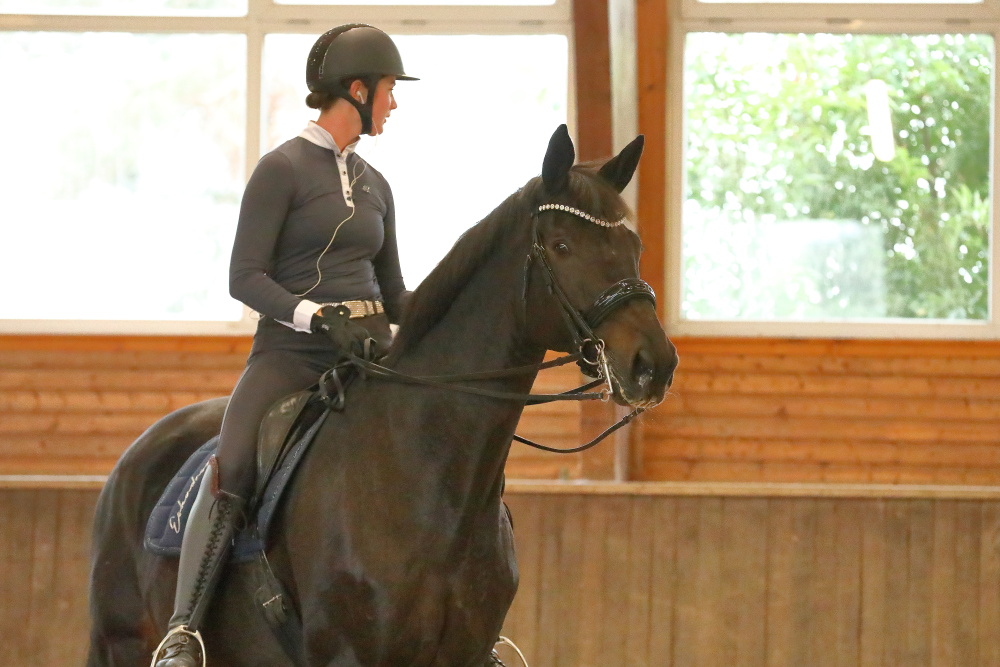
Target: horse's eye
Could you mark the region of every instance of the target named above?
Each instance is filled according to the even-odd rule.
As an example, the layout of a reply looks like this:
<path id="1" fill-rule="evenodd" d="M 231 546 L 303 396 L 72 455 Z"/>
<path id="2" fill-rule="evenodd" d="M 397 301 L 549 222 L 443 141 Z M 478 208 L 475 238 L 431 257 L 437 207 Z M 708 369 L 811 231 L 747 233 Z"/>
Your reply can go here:
<path id="1" fill-rule="evenodd" d="M 564 255 L 569 254 L 570 250 L 569 246 L 563 242 L 557 242 L 554 247 L 555 251 L 559 253 Z"/>

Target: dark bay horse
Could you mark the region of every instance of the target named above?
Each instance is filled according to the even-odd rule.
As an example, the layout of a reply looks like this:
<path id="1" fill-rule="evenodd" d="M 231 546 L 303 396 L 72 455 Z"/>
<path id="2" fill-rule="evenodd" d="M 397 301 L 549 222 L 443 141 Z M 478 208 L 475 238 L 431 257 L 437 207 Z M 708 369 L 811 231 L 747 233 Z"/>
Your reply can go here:
<path id="1" fill-rule="evenodd" d="M 514 595 L 518 579 L 512 529 L 501 498 L 504 465 L 524 403 L 371 379 L 353 384 L 346 409 L 328 418 L 292 481 L 274 525 L 266 556 L 299 620 L 291 652 L 282 646 L 252 599 L 251 564 L 230 564 L 203 629 L 210 664 L 217 666 L 486 666 Z M 534 178 L 465 234 L 416 292 L 384 365 L 411 375 L 457 374 L 538 364 L 547 349 L 573 351 L 577 340 L 560 301 L 585 314 L 597 302 L 607 312 L 593 332 L 603 340 L 615 401 L 647 408 L 661 402 L 678 360 L 649 298 L 622 298 L 621 284 L 636 290 L 640 244 L 637 235 L 619 222 L 628 212 L 619 194 L 632 177 L 642 150 L 641 137 L 604 165 L 576 165 L 572 143 L 564 125 L 551 138 L 540 177 Z M 147 664 L 171 614 L 177 562 L 143 551 L 146 518 L 173 474 L 193 451 L 219 431 L 225 398 L 180 409 L 155 423 L 121 456 L 100 496 L 94 530 L 91 604 L 93 620 L 89 666 L 134 666 Z M 535 373 L 477 382 L 477 386 L 517 393 L 529 392 Z"/>

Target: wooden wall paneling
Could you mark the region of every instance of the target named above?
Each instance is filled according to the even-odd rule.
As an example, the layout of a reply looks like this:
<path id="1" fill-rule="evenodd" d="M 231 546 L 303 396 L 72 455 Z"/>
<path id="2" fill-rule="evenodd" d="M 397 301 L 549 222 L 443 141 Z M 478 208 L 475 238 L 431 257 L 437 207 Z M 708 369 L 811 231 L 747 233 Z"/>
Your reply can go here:
<path id="1" fill-rule="evenodd" d="M 108 472 L 122 451 L 148 426 L 167 412 L 201 400 L 228 394 L 242 367 L 249 346 L 246 339 L 220 337 L 0 336 L 0 474 L 100 474 Z"/>
<path id="2" fill-rule="evenodd" d="M 680 576 L 678 572 L 679 559 L 677 550 L 680 529 L 678 524 L 679 500 L 667 497 L 657 500 L 654 504 L 655 522 L 653 538 L 652 565 L 649 608 L 650 612 L 649 624 L 650 632 L 647 652 L 649 665 L 672 664 L 670 660 L 676 636 L 677 612 L 676 602 Z"/>
<path id="3" fill-rule="evenodd" d="M 31 598 L 31 561 L 33 521 L 32 506 L 34 496 L 29 492 L 2 493 L 3 509 L 0 513 L 0 565 L 4 576 L 0 577 L 0 591 L 5 604 L 0 607 L 0 631 L 3 637 L 15 637 L 19 639 L 9 643 L 9 659 L 12 664 L 29 664 L 31 660 L 25 640 L 29 621 L 28 602 Z"/>
<path id="4" fill-rule="evenodd" d="M 548 644 L 550 652 L 542 654 L 541 663 L 546 664 L 572 666 L 581 663 L 581 647 L 579 638 L 583 621 L 579 612 L 584 603 L 583 577 L 585 544 L 591 538 L 587 531 L 587 517 L 589 505 L 584 497 L 571 496 L 556 504 L 547 527 L 547 537 L 551 536 L 558 547 L 550 552 L 554 558 L 550 563 L 551 582 L 546 591 L 553 595 L 545 605 L 549 612 L 551 621 L 548 626 L 551 636 Z M 539 502 L 547 503 L 551 501 L 539 497 Z"/>
<path id="5" fill-rule="evenodd" d="M 979 578 L 979 588 L 980 592 L 978 637 L 979 641 L 979 659 L 982 664 L 1000 665 L 1000 508 L 995 504 L 983 504 L 981 512 L 980 541 L 981 556 Z"/>
<path id="6" fill-rule="evenodd" d="M 789 341 L 774 339 L 742 340 L 725 343 L 708 339 L 679 339 L 683 367 L 666 403 L 644 416 L 641 479 L 741 480 L 983 484 L 1000 482 L 1000 452 L 994 442 L 1000 422 L 1000 381 L 994 373 L 1000 361 L 1000 348 L 993 344 L 910 341 L 898 347 L 887 341 Z"/>
<path id="7" fill-rule="evenodd" d="M 674 583 L 673 613 L 674 617 L 671 651 L 673 663 L 679 665 L 698 665 L 701 647 L 698 643 L 701 606 L 705 598 L 699 588 L 699 566 L 700 562 L 699 543 L 701 498 L 680 498 L 676 500 L 677 506 L 677 520 L 675 536 L 675 556 L 678 575 Z"/>
<path id="8" fill-rule="evenodd" d="M 907 660 L 929 665 L 933 656 L 931 642 L 932 638 L 933 574 L 934 502 L 927 500 L 914 500 L 909 505 L 908 511 L 910 516 L 908 541 L 909 553 L 909 583 L 906 645 L 907 649 Z"/>
<path id="9" fill-rule="evenodd" d="M 836 628 L 831 651 L 838 666 L 859 665 L 861 625 L 860 621 L 862 593 L 862 548 L 861 513 L 865 510 L 863 501 L 853 500 L 841 500 L 836 502 L 834 507 L 835 519 L 833 552 L 836 560 L 836 580 L 833 618 Z"/>
<path id="10" fill-rule="evenodd" d="M 208 398 L 227 395 L 240 375 L 248 350 L 249 340 L 241 338 L 93 337 L 0 336 L 0 474 L 106 474 L 127 446 L 152 423 L 169 412 Z M 580 443 L 580 405 L 565 403 L 528 408 L 518 430 L 524 435 L 562 448 Z M 551 478 L 581 476 L 581 457 L 546 454 L 515 444 L 508 470 L 513 476 Z M 575 367 L 556 369 L 538 376 L 536 391 L 558 392 L 579 384 L 580 372 Z"/>
<path id="11" fill-rule="evenodd" d="M 816 499 L 809 502 L 814 515 L 813 536 L 814 547 L 808 585 L 809 595 L 809 664 L 836 666 L 840 659 L 832 649 L 837 644 L 838 618 L 837 610 L 838 556 L 836 549 L 836 501 L 829 499 Z"/>
<path id="12" fill-rule="evenodd" d="M 884 538 L 886 546 L 886 612 L 881 624 L 885 639 L 883 658 L 883 664 L 892 665 L 901 665 L 907 661 L 907 647 L 906 642 L 910 603 L 909 522 L 906 503 L 888 501 L 887 506 Z"/>
<path id="13" fill-rule="evenodd" d="M 536 624 L 535 637 L 535 659 L 547 664 L 557 664 L 556 656 L 563 654 L 557 644 L 568 628 L 566 624 L 570 617 L 559 605 L 560 592 L 576 585 L 575 578 L 568 581 L 564 579 L 564 566 L 562 561 L 566 548 L 563 533 L 567 526 L 574 524 L 573 517 L 582 522 L 582 515 L 575 517 L 567 516 L 565 506 L 571 499 L 562 498 L 558 499 L 553 498 L 551 503 L 542 508 L 543 518 L 539 524 L 540 532 L 536 539 L 539 543 L 539 590 L 533 609 L 533 620 Z M 531 500 L 541 505 L 541 499 L 535 495 Z M 569 518 L 569 525 L 563 522 Z M 579 554 L 578 548 L 574 553 Z"/>
<path id="14" fill-rule="evenodd" d="M 32 509 L 34 516 L 30 570 L 30 602 L 27 627 L 28 633 L 28 650 L 32 656 L 41 657 L 40 663 L 50 662 L 51 647 L 48 640 L 48 621 L 58 619 L 53 613 L 53 602 L 57 596 L 55 576 L 57 555 L 56 551 L 58 523 L 58 509 L 60 494 L 33 494 L 34 505 Z"/>
<path id="15" fill-rule="evenodd" d="M 56 545 L 57 557 L 54 580 L 54 607 L 49 623 L 55 620 L 58 629 L 47 631 L 57 636 L 88 637 L 90 629 L 89 615 L 79 613 L 80 608 L 87 609 L 89 601 L 90 544 L 96 498 L 94 492 L 79 490 L 74 491 L 66 490 L 59 493 Z M 52 656 L 50 664 L 57 665 L 78 664 L 80 657 L 80 647 L 69 642 L 58 641 L 51 644 Z"/>
<path id="16" fill-rule="evenodd" d="M 931 596 L 938 603 L 933 606 L 931 612 L 931 663 L 937 665 L 956 664 L 957 597 L 955 591 L 957 585 L 956 576 L 956 509 L 957 501 L 940 501 L 934 504 L 933 527 L 933 542 Z"/>
<path id="17" fill-rule="evenodd" d="M 550 494 L 510 492 L 523 580 L 504 631 L 524 650 L 530 663 L 556 666 L 607 665 L 884 665 L 1000 666 L 997 640 L 1000 622 L 1000 500 L 993 498 L 955 500 L 947 497 L 839 498 L 715 495 Z M 87 581 L 90 528 L 96 490 L 0 489 L 0 592 L 4 600 L 0 620 L 8 663 L 57 667 L 82 664 L 87 644 Z"/>
<path id="18" fill-rule="evenodd" d="M 734 500 L 723 498 L 721 589 L 722 615 L 718 640 L 720 647 L 720 664 L 742 667 L 761 666 L 765 665 L 766 615 L 761 611 L 766 609 L 767 589 L 767 530 L 768 500 L 763 498 Z"/>
<path id="19" fill-rule="evenodd" d="M 697 551 L 698 561 L 695 578 L 697 595 L 700 599 L 700 611 L 696 630 L 692 636 L 699 651 L 700 661 L 706 664 L 722 664 L 722 645 L 719 639 L 717 628 L 723 627 L 722 551 L 723 547 L 722 537 L 723 501 L 718 497 L 699 498 Z"/>
<path id="20" fill-rule="evenodd" d="M 582 667 L 598 667 L 601 663 L 602 624 L 606 621 L 606 608 L 604 602 L 604 580 L 606 555 L 606 538 L 609 525 L 609 512 L 606 504 L 601 502 L 600 506 L 589 506 L 584 513 L 584 534 L 587 539 L 583 541 L 581 566 L 578 573 L 579 600 L 578 605 L 580 619 L 577 636 L 578 654 L 576 664 Z M 562 656 L 557 656 L 558 660 L 562 661 Z"/>
<path id="21" fill-rule="evenodd" d="M 622 635 L 624 664 L 636 667 L 645 667 L 658 664 L 649 653 L 651 636 L 657 629 L 652 626 L 652 599 L 654 562 L 658 555 L 654 545 L 657 525 L 657 503 L 650 497 L 636 497 L 630 502 L 629 512 L 627 552 L 628 556 L 624 569 L 627 579 L 623 586 L 625 598 L 621 614 L 625 627 Z"/>
<path id="22" fill-rule="evenodd" d="M 788 619 L 774 619 L 776 623 L 786 622 L 789 626 L 794 648 L 790 653 L 792 659 L 789 665 L 824 664 L 829 655 L 817 652 L 814 637 L 823 614 L 822 601 L 817 599 L 817 591 L 827 573 L 816 567 L 818 507 L 818 500 L 808 499 L 793 499 L 789 504 L 791 512 L 790 567 L 787 580 L 791 585 L 791 605 Z"/>
<path id="23" fill-rule="evenodd" d="M 767 529 L 769 554 L 767 566 L 767 584 L 768 596 L 764 614 L 769 621 L 767 625 L 766 648 L 767 648 L 766 665 L 773 667 L 795 664 L 795 660 L 803 660 L 805 656 L 790 655 L 795 646 L 793 640 L 793 629 L 788 623 L 777 623 L 770 620 L 780 618 L 787 619 L 792 617 L 794 584 L 792 580 L 793 572 L 793 557 L 795 546 L 793 532 L 793 509 L 791 503 L 780 503 L 772 502 L 769 508 Z"/>
<path id="24" fill-rule="evenodd" d="M 982 506 L 978 503 L 957 502 L 956 507 L 955 556 L 956 576 L 954 617 L 956 624 L 956 665 L 973 665 L 980 664 L 978 639 L 980 608 L 980 572 L 981 514 Z"/>
<path id="25" fill-rule="evenodd" d="M 862 595 L 860 648 L 862 665 L 882 665 L 885 650 L 886 620 L 888 606 L 885 593 L 887 572 L 886 544 L 884 540 L 886 517 L 886 507 L 884 501 L 867 502 L 861 518 L 862 522 Z"/>
<path id="26" fill-rule="evenodd" d="M 626 652 L 626 639 L 628 635 L 630 558 L 632 532 L 631 527 L 633 498 L 617 497 L 604 504 L 606 528 L 604 543 L 604 562 L 599 585 L 602 590 L 602 619 L 596 633 L 600 639 L 600 647 L 593 664 L 602 666 L 621 661 Z"/>

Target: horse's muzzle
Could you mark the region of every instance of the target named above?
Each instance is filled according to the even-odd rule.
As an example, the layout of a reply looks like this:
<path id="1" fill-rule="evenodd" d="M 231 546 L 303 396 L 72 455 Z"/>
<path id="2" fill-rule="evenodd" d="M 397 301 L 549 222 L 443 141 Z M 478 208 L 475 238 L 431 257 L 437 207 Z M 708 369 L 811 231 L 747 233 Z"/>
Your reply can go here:
<path id="1" fill-rule="evenodd" d="M 633 407 L 649 408 L 661 403 L 671 383 L 679 360 L 676 349 L 653 317 L 648 318 L 657 326 L 634 326 L 630 329 L 626 323 L 631 318 L 625 317 L 622 322 L 625 326 L 619 329 L 613 325 L 607 333 L 608 353 L 616 402 Z"/>

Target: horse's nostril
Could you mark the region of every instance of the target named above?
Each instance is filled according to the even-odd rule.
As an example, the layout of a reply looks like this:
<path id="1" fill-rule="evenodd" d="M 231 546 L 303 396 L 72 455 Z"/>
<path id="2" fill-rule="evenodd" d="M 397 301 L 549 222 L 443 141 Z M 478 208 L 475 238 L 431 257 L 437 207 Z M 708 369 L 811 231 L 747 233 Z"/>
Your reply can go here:
<path id="1" fill-rule="evenodd" d="M 632 369 L 632 378 L 638 387 L 645 389 L 650 385 L 655 375 L 655 363 L 650 354 L 641 348 L 636 354 L 633 360 Z"/>

